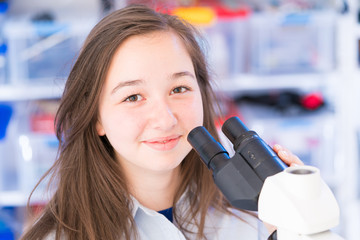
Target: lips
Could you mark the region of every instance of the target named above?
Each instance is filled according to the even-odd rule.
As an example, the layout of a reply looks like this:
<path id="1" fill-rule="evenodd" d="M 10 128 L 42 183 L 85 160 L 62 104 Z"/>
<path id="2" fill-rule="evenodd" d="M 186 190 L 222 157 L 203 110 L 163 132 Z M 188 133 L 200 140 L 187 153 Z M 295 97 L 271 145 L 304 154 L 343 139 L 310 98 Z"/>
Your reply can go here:
<path id="1" fill-rule="evenodd" d="M 172 149 L 175 148 L 178 143 L 180 139 L 180 136 L 176 135 L 177 136 L 173 136 L 162 138 L 157 138 L 144 141 L 142 142 L 144 143 L 151 148 L 158 151 L 167 151 Z"/>

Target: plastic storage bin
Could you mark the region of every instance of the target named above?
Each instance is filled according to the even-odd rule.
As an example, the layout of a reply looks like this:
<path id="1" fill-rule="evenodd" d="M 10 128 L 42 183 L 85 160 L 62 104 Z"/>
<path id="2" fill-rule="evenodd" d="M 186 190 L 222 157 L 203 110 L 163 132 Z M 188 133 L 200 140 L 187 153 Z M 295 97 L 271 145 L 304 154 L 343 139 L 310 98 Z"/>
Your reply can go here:
<path id="1" fill-rule="evenodd" d="M 53 84 L 55 79 L 61 79 L 66 78 L 86 36 L 92 27 L 91 21 L 85 23 L 79 22 L 53 22 L 42 21 L 34 22 L 23 20 L 16 20 L 12 19 L 5 22 L 3 32 L 8 43 L 8 47 L 9 79 L 11 84 Z"/>
<path id="2" fill-rule="evenodd" d="M 55 101 L 49 101 L 43 100 L 17 106 L 18 113 L 17 115 L 18 119 L 16 124 L 18 125 L 18 131 L 15 136 L 16 144 L 16 154 L 18 177 L 18 187 L 21 192 L 28 196 L 42 176 L 52 165 L 56 159 L 58 147 L 58 141 L 55 136 L 54 131 L 54 123 L 55 113 L 59 103 Z M 46 201 L 47 199 L 42 195 L 47 186 L 47 181 L 43 181 L 38 187 L 33 199 L 33 202 L 37 203 Z"/>
<path id="3" fill-rule="evenodd" d="M 245 8 L 232 9 L 220 6 L 208 7 L 196 6 L 198 7 L 180 7 L 175 9 L 172 13 L 186 20 L 191 23 L 202 31 L 205 42 L 199 42 L 203 49 L 208 60 L 211 70 L 217 80 L 227 79 L 238 73 L 244 72 L 246 68 L 246 53 L 245 55 L 247 30 L 250 11 L 249 9 Z"/>
<path id="4" fill-rule="evenodd" d="M 240 9 L 231 11 L 230 9 L 217 8 L 215 9 L 217 17 L 215 24 L 204 28 L 205 32 L 205 36 L 209 44 L 208 58 L 211 69 L 219 80 L 228 79 L 236 75 L 247 71 L 247 63 L 246 59 L 247 55 L 248 35 L 249 18 L 250 12 L 248 9 Z"/>
<path id="5" fill-rule="evenodd" d="M 12 104 L 12 113 L 11 120 L 6 129 L 6 134 L 0 142 L 0 205 L 9 206 L 25 206 L 30 193 L 42 176 L 52 165 L 57 158 L 58 141 L 55 136 L 54 131 L 54 118 L 58 103 L 55 101 L 47 101 L 24 102 L 19 102 Z M 48 195 L 42 195 L 47 186 L 47 181 L 44 181 L 37 189 L 32 199 L 32 203 L 42 203 L 48 200 Z"/>
<path id="6" fill-rule="evenodd" d="M 22 192 L 28 196 L 42 176 L 52 165 L 56 158 L 58 143 L 57 139 L 52 135 L 40 134 L 33 134 L 25 135 L 25 134 L 18 136 L 18 158 L 19 188 Z M 43 181 L 38 187 L 33 198 L 33 202 L 39 203 L 49 200 L 45 198 L 48 196 L 44 194 L 47 187 L 47 182 Z"/>
<path id="7" fill-rule="evenodd" d="M 318 11 L 315 13 L 296 13 L 286 14 L 282 13 L 274 14 L 269 13 L 253 15 L 251 19 L 251 37 L 252 41 L 251 54 L 251 71 L 254 73 L 266 74 L 291 73 L 303 73 L 331 71 L 334 66 L 334 58 L 335 18 L 335 14 L 331 12 L 324 12 Z"/>

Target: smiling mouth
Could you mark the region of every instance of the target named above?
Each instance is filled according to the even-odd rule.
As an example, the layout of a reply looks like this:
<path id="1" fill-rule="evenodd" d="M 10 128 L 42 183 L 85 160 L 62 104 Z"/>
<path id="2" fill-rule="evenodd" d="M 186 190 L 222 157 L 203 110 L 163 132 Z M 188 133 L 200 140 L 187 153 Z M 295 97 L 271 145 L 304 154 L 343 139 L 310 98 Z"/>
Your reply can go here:
<path id="1" fill-rule="evenodd" d="M 151 148 L 158 151 L 168 151 L 176 147 L 180 139 L 180 136 L 176 136 L 178 137 L 170 138 L 165 140 L 153 141 L 144 141 L 145 144 Z"/>

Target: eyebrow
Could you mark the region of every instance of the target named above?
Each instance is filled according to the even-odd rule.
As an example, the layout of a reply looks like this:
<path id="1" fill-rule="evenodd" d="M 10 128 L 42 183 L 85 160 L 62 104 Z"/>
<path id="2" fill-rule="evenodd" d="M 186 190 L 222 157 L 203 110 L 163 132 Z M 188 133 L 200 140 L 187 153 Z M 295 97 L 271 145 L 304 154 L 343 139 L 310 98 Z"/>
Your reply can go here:
<path id="1" fill-rule="evenodd" d="M 194 79 L 196 79 L 195 77 L 191 72 L 187 71 L 181 71 L 183 72 L 178 72 L 171 75 L 170 79 L 176 79 L 184 76 L 188 76 Z"/>
<path id="2" fill-rule="evenodd" d="M 111 94 L 113 94 L 119 89 L 126 86 L 132 86 L 139 85 L 144 82 L 143 80 L 139 79 L 135 80 L 131 80 L 123 82 L 121 82 L 115 86 L 111 92 Z"/>
<path id="3" fill-rule="evenodd" d="M 123 87 L 130 86 L 134 86 L 139 85 L 145 82 L 141 79 L 135 79 L 137 80 L 132 80 L 121 82 L 115 86 L 111 92 L 111 94 L 113 94 L 119 89 Z M 187 71 L 183 71 L 181 72 L 177 72 L 173 74 L 170 75 L 169 79 L 174 80 L 175 80 L 184 76 L 188 76 L 194 79 L 196 79 L 194 75 L 191 72 Z"/>

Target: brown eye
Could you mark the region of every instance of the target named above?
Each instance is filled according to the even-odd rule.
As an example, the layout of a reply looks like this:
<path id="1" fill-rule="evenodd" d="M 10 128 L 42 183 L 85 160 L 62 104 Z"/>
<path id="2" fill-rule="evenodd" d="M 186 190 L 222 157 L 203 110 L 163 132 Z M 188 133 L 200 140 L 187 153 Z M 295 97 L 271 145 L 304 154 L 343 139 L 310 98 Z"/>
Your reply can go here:
<path id="1" fill-rule="evenodd" d="M 177 87 L 173 89 L 171 93 L 174 94 L 186 92 L 188 89 L 189 91 L 189 88 L 182 86 L 178 87 Z"/>
<path id="2" fill-rule="evenodd" d="M 142 99 L 141 95 L 137 94 L 133 95 L 132 95 L 128 97 L 123 101 L 127 102 L 133 102 L 140 101 Z"/>

